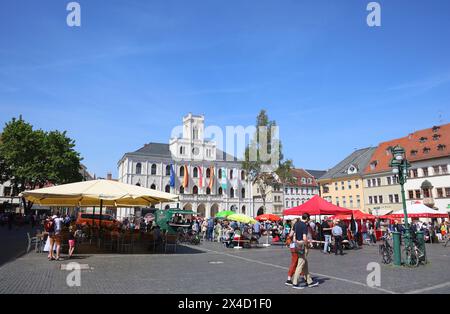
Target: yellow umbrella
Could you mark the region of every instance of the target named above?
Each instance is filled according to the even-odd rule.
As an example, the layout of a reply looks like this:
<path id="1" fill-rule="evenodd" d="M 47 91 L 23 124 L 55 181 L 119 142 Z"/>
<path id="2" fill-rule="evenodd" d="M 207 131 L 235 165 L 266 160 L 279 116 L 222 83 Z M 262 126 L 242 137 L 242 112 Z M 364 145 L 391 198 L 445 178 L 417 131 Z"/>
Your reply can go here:
<path id="1" fill-rule="evenodd" d="M 256 223 L 256 220 L 250 217 L 243 214 L 233 214 L 229 216 L 228 215 L 226 219 L 228 220 L 235 221 L 248 224 L 248 223 L 252 224 Z"/>
<path id="2" fill-rule="evenodd" d="M 163 202 L 172 202 L 178 200 L 178 196 L 173 194 L 162 192 L 133 185 L 126 184 L 110 180 L 93 180 L 50 187 L 41 189 L 26 191 L 20 194 L 28 200 L 39 205 L 56 206 L 79 207 L 98 206 L 101 202 L 103 206 L 120 207 L 136 207 L 147 206 Z"/>

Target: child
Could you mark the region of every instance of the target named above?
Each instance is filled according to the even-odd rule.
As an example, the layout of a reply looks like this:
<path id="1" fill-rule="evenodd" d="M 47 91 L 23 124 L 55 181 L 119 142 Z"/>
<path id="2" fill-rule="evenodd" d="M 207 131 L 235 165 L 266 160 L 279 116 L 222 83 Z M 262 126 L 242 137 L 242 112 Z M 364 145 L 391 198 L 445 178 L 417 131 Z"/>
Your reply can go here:
<path id="1" fill-rule="evenodd" d="M 75 236 L 76 230 L 75 232 L 73 227 L 72 225 L 69 229 L 68 244 L 69 242 L 69 260 L 72 256 L 75 248 Z"/>

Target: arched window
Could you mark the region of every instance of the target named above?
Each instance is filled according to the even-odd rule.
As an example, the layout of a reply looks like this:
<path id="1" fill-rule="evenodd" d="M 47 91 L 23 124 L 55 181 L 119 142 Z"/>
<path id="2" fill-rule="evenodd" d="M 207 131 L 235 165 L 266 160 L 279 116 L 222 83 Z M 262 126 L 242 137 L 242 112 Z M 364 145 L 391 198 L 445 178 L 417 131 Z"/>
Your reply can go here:
<path id="1" fill-rule="evenodd" d="M 165 207 L 165 211 L 166 210 L 170 209 L 170 205 L 166 205 Z"/>
<path id="2" fill-rule="evenodd" d="M 142 172 L 142 165 L 141 163 L 137 163 L 136 166 L 136 174 L 141 174 Z"/>
<path id="3" fill-rule="evenodd" d="M 180 146 L 180 155 L 184 155 L 184 147 L 182 146 Z"/>
<path id="4" fill-rule="evenodd" d="M 244 204 L 242 207 L 241 213 L 245 215 L 246 213 L 246 207 Z"/>
<path id="5" fill-rule="evenodd" d="M 231 188 L 230 191 L 230 198 L 234 198 L 234 188 Z"/>
<path id="6" fill-rule="evenodd" d="M 184 175 L 185 169 L 184 171 L 184 166 L 181 166 L 180 169 L 180 176 L 183 177 L 184 177 L 185 173 Z"/>
<path id="7" fill-rule="evenodd" d="M 243 169 L 241 172 L 241 180 L 245 180 L 245 172 Z"/>
<path id="8" fill-rule="evenodd" d="M 165 191 L 166 193 L 170 193 L 170 185 L 166 185 L 165 187 Z"/>
<path id="9" fill-rule="evenodd" d="M 180 192 L 180 194 L 184 194 L 184 188 L 182 185 L 179 190 Z"/>
<path id="10" fill-rule="evenodd" d="M 223 191 L 222 187 L 219 187 L 218 191 L 218 195 L 223 195 Z"/>
<path id="11" fill-rule="evenodd" d="M 199 187 L 195 186 L 193 188 L 193 194 L 196 195 L 198 194 L 198 188 Z"/>
<path id="12" fill-rule="evenodd" d="M 165 174 L 166 176 L 170 176 L 171 172 L 171 166 L 169 165 L 167 165 L 165 169 Z"/>
<path id="13" fill-rule="evenodd" d="M 233 170 L 230 170 L 230 177 L 229 175 L 230 179 L 233 179 Z"/>
<path id="14" fill-rule="evenodd" d="M 196 167 L 194 167 L 193 172 L 193 177 L 196 178 L 198 177 L 198 168 Z"/>
<path id="15" fill-rule="evenodd" d="M 208 187 L 207 186 L 206 193 L 208 195 L 212 194 L 211 193 L 211 189 Z"/>
<path id="16" fill-rule="evenodd" d="M 141 184 L 139 183 L 137 183 L 136 186 L 141 186 Z"/>
<path id="17" fill-rule="evenodd" d="M 156 175 L 157 169 L 157 168 L 156 164 L 152 164 L 151 169 L 151 175 Z"/>
<path id="18" fill-rule="evenodd" d="M 241 191 L 242 198 L 245 198 L 245 188 L 242 188 Z"/>
<path id="19" fill-rule="evenodd" d="M 152 184 L 150 188 L 154 190 L 156 190 L 156 185 L 154 184 Z"/>
<path id="20" fill-rule="evenodd" d="M 219 169 L 218 172 L 218 178 L 221 179 L 222 177 L 222 169 Z"/>
<path id="21" fill-rule="evenodd" d="M 211 177 L 211 169 L 209 168 L 207 168 L 206 173 L 206 177 L 209 178 Z"/>

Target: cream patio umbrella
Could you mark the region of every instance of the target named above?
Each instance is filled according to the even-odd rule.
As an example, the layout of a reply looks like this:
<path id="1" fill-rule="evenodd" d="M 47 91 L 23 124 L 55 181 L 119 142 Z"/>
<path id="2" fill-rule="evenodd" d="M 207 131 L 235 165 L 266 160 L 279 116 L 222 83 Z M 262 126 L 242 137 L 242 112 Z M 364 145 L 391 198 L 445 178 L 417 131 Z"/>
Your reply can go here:
<path id="1" fill-rule="evenodd" d="M 134 207 L 147 206 L 163 202 L 170 202 L 178 200 L 178 196 L 173 194 L 162 192 L 133 185 L 126 184 L 110 180 L 92 180 L 50 187 L 22 192 L 21 196 L 30 201 L 39 205 L 77 207 L 100 206 L 100 222 L 103 206 L 118 207 Z"/>

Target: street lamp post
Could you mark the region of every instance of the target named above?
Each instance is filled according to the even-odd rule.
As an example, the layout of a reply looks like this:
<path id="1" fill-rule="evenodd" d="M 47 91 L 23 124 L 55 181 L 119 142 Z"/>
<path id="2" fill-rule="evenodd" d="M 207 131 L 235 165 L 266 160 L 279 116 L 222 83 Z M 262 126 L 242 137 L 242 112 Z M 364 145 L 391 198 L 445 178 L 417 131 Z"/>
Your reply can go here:
<path id="1" fill-rule="evenodd" d="M 398 176 L 399 183 L 401 187 L 401 192 L 403 208 L 404 213 L 405 231 L 404 237 L 405 247 L 408 247 L 410 244 L 410 231 L 407 212 L 406 199 L 404 187 L 408 177 L 408 170 L 410 167 L 410 163 L 407 161 L 405 151 L 401 146 L 398 145 L 391 149 L 393 157 L 390 163 L 390 167 L 394 170 L 391 171 Z M 397 252 L 398 256 L 400 256 L 400 252 Z M 396 247 L 394 245 L 394 250 Z"/>

